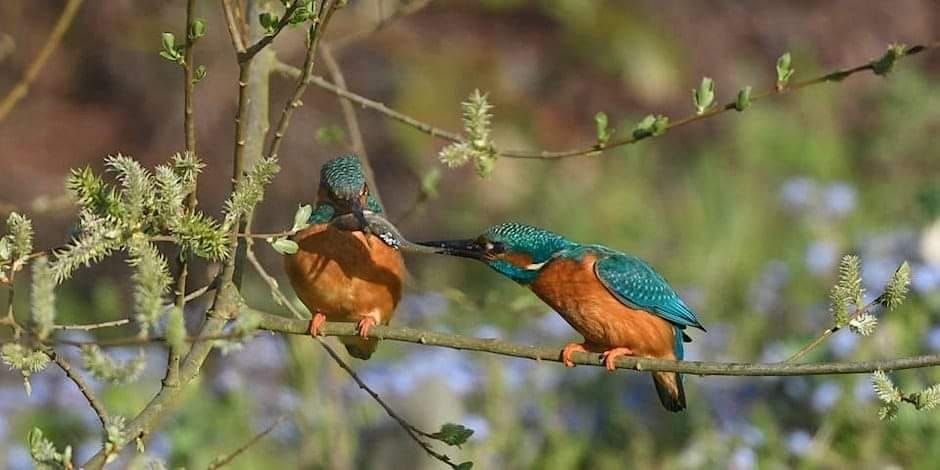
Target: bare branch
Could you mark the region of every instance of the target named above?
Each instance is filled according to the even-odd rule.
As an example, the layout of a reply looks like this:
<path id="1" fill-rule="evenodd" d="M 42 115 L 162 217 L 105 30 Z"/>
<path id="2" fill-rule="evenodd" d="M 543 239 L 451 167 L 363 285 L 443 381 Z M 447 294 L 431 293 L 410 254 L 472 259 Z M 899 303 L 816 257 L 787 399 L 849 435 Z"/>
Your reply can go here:
<path id="1" fill-rule="evenodd" d="M 69 0 L 64 8 L 45 43 L 28 67 L 23 77 L 0 102 L 0 122 L 4 119 L 18 102 L 28 93 L 30 87 L 51 55 L 58 46 L 62 38 L 71 25 L 83 0 Z"/>
<path id="2" fill-rule="evenodd" d="M 55 330 L 74 330 L 89 331 L 103 328 L 107 328 L 123 326 L 131 323 L 130 319 L 125 318 L 118 320 L 108 321 L 90 324 L 55 325 L 51 328 Z"/>
<path id="3" fill-rule="evenodd" d="M 84 380 L 72 367 L 69 362 L 59 355 L 53 349 L 45 353 L 65 374 L 76 386 L 88 402 L 96 414 L 104 430 L 107 426 L 108 414 L 104 406 L 94 395 Z"/>
<path id="4" fill-rule="evenodd" d="M 823 331 L 819 336 L 786 359 L 783 363 L 791 363 L 796 361 L 803 357 L 808 353 L 824 342 L 827 338 L 841 329 L 841 327 L 835 325 Z M 853 320 L 872 307 L 875 302 L 872 302 L 862 307 L 857 308 L 847 320 L 847 322 Z"/>
<path id="5" fill-rule="evenodd" d="M 212 461 L 207 468 L 209 470 L 214 470 L 225 466 L 241 454 L 259 442 L 271 432 L 287 418 L 283 415 L 279 417 L 270 425 L 265 429 L 251 438 L 244 444 L 227 455 L 219 457 Z"/>
<path id="6" fill-rule="evenodd" d="M 379 112 L 387 117 L 401 122 L 429 135 L 453 142 L 459 142 L 463 140 L 460 135 L 438 128 L 391 109 L 385 105 L 345 90 L 327 81 L 321 77 L 311 76 L 309 81 L 324 90 L 348 99 L 366 108 Z M 651 137 L 653 134 L 642 134 L 604 144 L 595 144 L 583 148 L 561 151 L 504 150 L 496 149 L 497 156 L 508 158 L 529 159 L 556 159 L 599 154 L 613 148 L 633 144 Z M 763 99 L 827 82 L 838 82 L 861 72 L 873 70 L 874 62 L 870 62 L 847 69 L 837 70 L 817 77 L 794 83 L 780 89 L 775 87 L 749 97 L 752 103 Z M 713 117 L 736 108 L 736 101 L 732 101 L 724 105 L 711 108 L 701 114 L 694 114 L 669 123 L 664 130 L 670 130 Z M 901 57 L 912 56 L 923 52 L 940 48 L 940 41 L 929 44 L 907 47 Z M 275 70 L 285 75 L 292 76 L 300 75 L 298 70 L 286 64 L 276 64 Z"/>
<path id="7" fill-rule="evenodd" d="M 360 158 L 363 170 L 371 193 L 382 206 L 383 204 L 375 179 L 375 175 L 368 157 L 356 112 L 349 99 L 342 96 L 338 96 L 350 138 L 353 150 Z M 332 46 L 324 42 L 320 48 L 324 63 L 337 87 L 344 90 L 347 88 L 342 69 L 332 53 Z"/>
<path id="8" fill-rule="evenodd" d="M 381 19 L 366 29 L 349 34 L 338 39 L 332 42 L 334 49 L 338 51 L 375 33 L 381 30 L 400 19 L 413 14 L 419 11 L 431 3 L 432 0 L 415 0 L 411 1 L 402 2 L 398 8 L 389 15 Z"/>

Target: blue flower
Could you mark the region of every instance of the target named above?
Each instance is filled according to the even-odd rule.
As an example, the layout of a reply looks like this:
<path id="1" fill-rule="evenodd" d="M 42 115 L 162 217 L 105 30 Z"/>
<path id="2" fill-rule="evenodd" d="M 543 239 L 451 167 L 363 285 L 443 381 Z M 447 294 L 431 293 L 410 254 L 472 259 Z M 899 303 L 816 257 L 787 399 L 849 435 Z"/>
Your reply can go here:
<path id="1" fill-rule="evenodd" d="M 809 271 L 817 276 L 829 274 L 835 265 L 838 255 L 838 248 L 835 243 L 828 240 L 819 240 L 811 243 L 807 248 L 805 255 L 805 262 Z"/>
<path id="2" fill-rule="evenodd" d="M 732 470 L 749 470 L 757 468 L 757 456 L 753 449 L 742 446 L 736 448 L 732 453 L 729 460 L 728 468 Z"/>
<path id="3" fill-rule="evenodd" d="M 928 294 L 940 290 L 940 266 L 934 265 L 919 264 L 912 266 L 911 272 L 912 276 L 911 281 L 911 285 L 914 291 L 923 294 Z"/>
<path id="4" fill-rule="evenodd" d="M 838 400 L 842 392 L 841 388 L 835 381 L 826 381 L 821 384 L 815 389 L 811 398 L 811 404 L 814 410 L 818 412 L 824 412 L 829 410 Z"/>
<path id="5" fill-rule="evenodd" d="M 848 215 L 855 210 L 857 202 L 857 191 L 851 184 L 844 182 L 836 182 L 827 186 L 823 191 L 822 195 L 823 209 L 830 215 L 836 217 L 843 217 Z"/>
<path id="6" fill-rule="evenodd" d="M 482 416 L 477 414 L 467 414 L 462 417 L 459 423 L 464 426 L 473 430 L 474 432 L 470 439 L 472 441 L 480 441 L 484 440 L 488 437 L 490 430 L 490 425 L 488 420 Z"/>
<path id="7" fill-rule="evenodd" d="M 817 190 L 816 182 L 806 177 L 795 177 L 785 181 L 781 187 L 779 193 L 779 197 L 782 204 L 785 208 L 796 210 L 805 209 L 810 207 L 815 198 Z"/>
<path id="8" fill-rule="evenodd" d="M 844 358 L 852 354 L 856 348 L 859 339 L 858 335 L 846 332 L 846 333 L 835 334 L 830 339 L 830 349 L 836 358 Z"/>
<path id="9" fill-rule="evenodd" d="M 813 440 L 811 435 L 805 430 L 800 430 L 789 433 L 786 439 L 786 450 L 792 454 L 800 456 L 806 455 L 810 450 Z"/>
<path id="10" fill-rule="evenodd" d="M 927 348 L 932 352 L 936 352 L 940 351 L 940 326 L 935 326 L 929 330 L 925 335 L 924 341 Z"/>

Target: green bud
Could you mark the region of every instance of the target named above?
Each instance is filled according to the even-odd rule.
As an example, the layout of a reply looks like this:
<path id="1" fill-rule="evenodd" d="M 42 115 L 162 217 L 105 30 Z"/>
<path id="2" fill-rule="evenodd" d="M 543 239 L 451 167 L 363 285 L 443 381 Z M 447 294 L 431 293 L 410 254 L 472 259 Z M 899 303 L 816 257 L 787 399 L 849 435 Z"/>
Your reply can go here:
<path id="1" fill-rule="evenodd" d="M 193 76 L 194 83 L 197 83 L 206 77 L 207 73 L 207 69 L 205 65 L 200 64 L 195 67 L 194 73 L 194 78 Z"/>
<path id="2" fill-rule="evenodd" d="M 891 44 L 888 47 L 884 55 L 880 58 L 871 62 L 872 71 L 877 75 L 881 76 L 885 76 L 891 72 L 897 59 L 904 56 L 905 52 L 906 46 L 902 44 Z"/>
<path id="3" fill-rule="evenodd" d="M 191 40 L 195 40 L 205 36 L 206 32 L 206 22 L 202 19 L 197 18 L 191 23 L 189 31 L 189 37 Z"/>
<path id="4" fill-rule="evenodd" d="M 286 238 L 279 238 L 270 243 L 273 249 L 279 253 L 287 255 L 291 255 L 296 253 L 300 249 L 296 242 Z"/>
<path id="5" fill-rule="evenodd" d="M 603 112 L 598 112 L 594 118 L 596 126 L 597 144 L 602 147 L 608 143 L 613 132 L 608 128 L 608 116 Z"/>
<path id="6" fill-rule="evenodd" d="M 294 216 L 292 228 L 292 232 L 305 227 L 308 225 L 308 221 L 312 213 L 312 206 L 308 204 L 299 206 Z"/>
<path id="7" fill-rule="evenodd" d="M 697 114 L 701 115 L 714 104 L 715 98 L 715 85 L 713 80 L 708 77 L 703 77 L 699 87 L 692 90 L 693 103 L 696 109 Z"/>
<path id="8" fill-rule="evenodd" d="M 789 52 L 786 52 L 778 58 L 776 65 L 776 72 L 777 76 L 776 87 L 778 91 L 782 91 L 786 86 L 795 71 L 791 65 L 791 56 Z"/>
<path id="9" fill-rule="evenodd" d="M 751 86 L 747 86 L 739 90 L 735 103 L 735 107 L 736 111 L 742 111 L 748 108 L 751 104 L 750 99 L 752 88 Z"/>

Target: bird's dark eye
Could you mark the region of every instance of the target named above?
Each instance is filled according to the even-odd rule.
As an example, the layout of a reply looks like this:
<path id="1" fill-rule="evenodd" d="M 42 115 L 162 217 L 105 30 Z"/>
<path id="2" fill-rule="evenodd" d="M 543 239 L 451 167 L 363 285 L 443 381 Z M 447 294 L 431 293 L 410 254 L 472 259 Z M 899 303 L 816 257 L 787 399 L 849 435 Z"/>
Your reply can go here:
<path id="1" fill-rule="evenodd" d="M 494 254 L 504 254 L 506 251 L 506 245 L 501 242 L 493 242 L 489 244 L 488 251 Z"/>

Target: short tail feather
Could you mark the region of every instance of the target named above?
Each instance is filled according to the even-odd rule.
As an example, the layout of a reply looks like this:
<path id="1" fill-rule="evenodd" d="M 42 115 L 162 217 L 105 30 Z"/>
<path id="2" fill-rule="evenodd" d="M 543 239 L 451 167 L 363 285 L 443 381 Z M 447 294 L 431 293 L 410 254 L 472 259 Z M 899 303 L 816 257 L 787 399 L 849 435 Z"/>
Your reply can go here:
<path id="1" fill-rule="evenodd" d="M 678 412 L 683 410 L 687 407 L 682 378 L 681 374 L 673 372 L 653 372 L 652 377 L 657 393 L 663 406 L 668 410 L 674 412 Z"/>
<path id="2" fill-rule="evenodd" d="M 376 349 L 379 341 L 376 339 L 363 339 L 359 337 L 344 337 L 340 340 L 345 346 L 347 350 L 352 357 L 364 360 L 369 359 Z"/>

